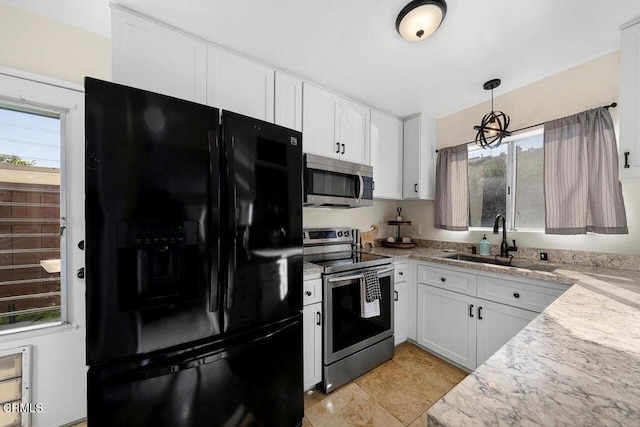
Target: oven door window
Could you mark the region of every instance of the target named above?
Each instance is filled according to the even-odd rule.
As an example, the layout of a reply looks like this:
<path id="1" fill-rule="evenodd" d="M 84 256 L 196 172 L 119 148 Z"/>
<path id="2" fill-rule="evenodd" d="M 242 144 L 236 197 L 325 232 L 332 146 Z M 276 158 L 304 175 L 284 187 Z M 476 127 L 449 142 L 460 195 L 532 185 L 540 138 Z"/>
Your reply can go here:
<path id="1" fill-rule="evenodd" d="M 333 287 L 331 291 L 333 304 L 331 315 L 332 321 L 333 344 L 331 350 L 333 354 L 390 330 L 391 326 L 391 302 L 386 300 L 391 293 L 391 281 L 389 277 L 381 277 L 380 282 L 382 298 L 379 302 L 380 306 L 380 316 L 365 318 L 361 317 L 360 280 L 352 280 L 338 284 L 343 286 Z"/>
<path id="2" fill-rule="evenodd" d="M 306 176 L 307 193 L 315 195 L 349 198 L 357 198 L 359 190 L 359 180 L 357 175 L 353 175 L 328 171 L 313 169 L 306 169 Z"/>

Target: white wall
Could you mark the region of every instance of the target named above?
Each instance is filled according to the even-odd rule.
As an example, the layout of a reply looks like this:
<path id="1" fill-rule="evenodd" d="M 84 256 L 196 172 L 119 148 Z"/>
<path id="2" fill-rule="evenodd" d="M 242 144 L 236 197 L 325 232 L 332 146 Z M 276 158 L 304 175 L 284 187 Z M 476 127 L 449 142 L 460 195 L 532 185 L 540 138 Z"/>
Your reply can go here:
<path id="1" fill-rule="evenodd" d="M 349 209 L 303 208 L 303 228 L 326 227 L 346 227 L 359 229 L 362 231 L 367 231 L 371 230 L 371 225 L 376 224 L 379 228 L 379 232 L 378 237 L 395 235 L 395 227 L 387 227 L 387 221 L 395 219 L 397 213 L 395 209 L 399 206 L 399 202 L 375 200 L 373 207 L 365 207 Z"/>
<path id="2" fill-rule="evenodd" d="M 26 71 L 67 81 L 82 84 L 85 75 L 105 80 L 111 80 L 111 43 L 110 39 L 77 29 L 47 18 L 8 5 L 4 3 L 0 3 L 0 66 Z"/>
<path id="3" fill-rule="evenodd" d="M 511 116 L 510 128 L 514 129 L 569 115 L 592 108 L 619 101 L 619 52 L 615 52 L 553 75 L 509 93 L 501 94 L 499 88 L 495 91 L 494 108 Z M 519 246 L 587 251 L 597 251 L 640 255 L 640 183 L 623 184 L 623 196 L 625 201 L 629 235 L 604 235 L 592 234 L 576 236 L 556 236 L 546 235 L 542 232 L 510 232 L 508 238 L 517 240 Z M 437 147 L 454 146 L 474 139 L 475 133 L 472 128 L 490 109 L 490 100 L 437 120 Z M 421 224 L 422 234 L 412 236 L 416 238 L 475 243 L 480 241 L 483 231 L 455 232 L 434 229 L 434 203 L 430 201 L 401 202 L 406 218 Z M 620 108 L 624 106 L 611 110 L 614 121 L 617 125 Z M 500 236 L 487 235 L 493 244 L 499 244 Z"/>

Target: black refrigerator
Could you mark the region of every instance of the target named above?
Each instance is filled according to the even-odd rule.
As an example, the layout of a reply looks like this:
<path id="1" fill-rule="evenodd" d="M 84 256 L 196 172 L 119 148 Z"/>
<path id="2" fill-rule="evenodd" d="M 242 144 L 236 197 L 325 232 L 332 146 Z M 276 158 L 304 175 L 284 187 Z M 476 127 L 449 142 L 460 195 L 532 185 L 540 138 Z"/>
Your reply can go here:
<path id="1" fill-rule="evenodd" d="M 300 426 L 303 415 L 302 370 L 302 138 L 299 132 L 216 108 L 86 77 L 85 157 L 86 279 L 86 347 L 89 426 Z"/>

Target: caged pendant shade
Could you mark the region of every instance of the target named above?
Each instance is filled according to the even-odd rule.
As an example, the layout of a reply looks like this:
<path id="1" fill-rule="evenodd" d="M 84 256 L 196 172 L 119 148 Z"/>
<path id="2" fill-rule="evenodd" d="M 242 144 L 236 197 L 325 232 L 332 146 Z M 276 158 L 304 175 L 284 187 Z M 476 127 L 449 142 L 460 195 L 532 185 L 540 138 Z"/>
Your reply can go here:
<path id="1" fill-rule="evenodd" d="M 396 29 L 403 38 L 410 41 L 419 41 L 427 38 L 437 30 L 443 21 L 446 14 L 447 7 L 445 0 L 413 0 L 404 7 L 399 14 L 396 21 Z"/>
<path id="2" fill-rule="evenodd" d="M 504 138 L 509 136 L 513 133 L 507 130 L 511 119 L 504 113 L 500 111 L 494 111 L 493 106 L 493 90 L 501 84 L 501 79 L 494 79 L 485 83 L 483 87 L 486 90 L 491 90 L 491 112 L 486 114 L 483 118 L 480 125 L 473 128 L 477 131 L 475 139 L 476 144 L 481 146 L 484 150 L 498 147 Z"/>

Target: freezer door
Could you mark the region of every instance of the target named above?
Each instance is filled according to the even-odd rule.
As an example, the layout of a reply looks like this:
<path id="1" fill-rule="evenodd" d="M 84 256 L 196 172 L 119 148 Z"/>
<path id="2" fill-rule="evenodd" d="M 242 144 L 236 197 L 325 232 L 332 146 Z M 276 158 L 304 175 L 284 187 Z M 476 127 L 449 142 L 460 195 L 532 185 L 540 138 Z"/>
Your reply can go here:
<path id="1" fill-rule="evenodd" d="M 302 296 L 302 137 L 299 132 L 229 112 L 222 111 L 222 121 L 226 168 L 227 207 L 226 212 L 228 253 L 224 302 L 224 330 L 229 331 L 250 328 L 300 312 Z"/>
<path id="2" fill-rule="evenodd" d="M 133 426 L 173 427 L 210 426 L 300 426 L 303 415 L 302 366 L 302 339 L 301 314 L 293 318 L 260 330 L 256 334 L 239 337 L 229 342 L 220 342 L 181 355 L 138 362 L 136 366 L 118 366 L 109 368 L 91 367 L 88 373 L 88 425 L 92 427 Z"/>
<path id="3" fill-rule="evenodd" d="M 218 289 L 219 201 L 219 111 L 210 107 L 115 84 L 87 78 L 85 82 L 86 100 L 86 248 L 87 364 L 93 365 L 180 345 L 218 335 L 221 330 Z"/>

